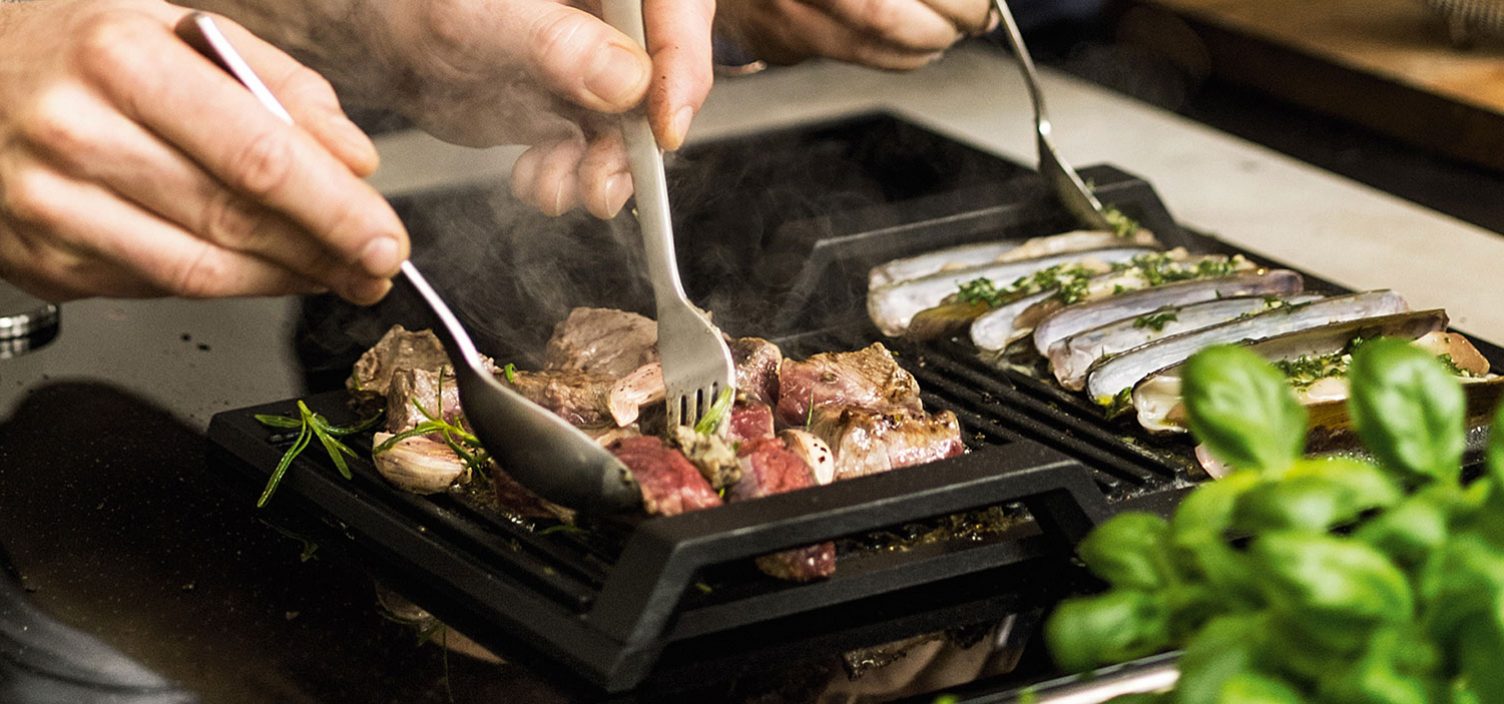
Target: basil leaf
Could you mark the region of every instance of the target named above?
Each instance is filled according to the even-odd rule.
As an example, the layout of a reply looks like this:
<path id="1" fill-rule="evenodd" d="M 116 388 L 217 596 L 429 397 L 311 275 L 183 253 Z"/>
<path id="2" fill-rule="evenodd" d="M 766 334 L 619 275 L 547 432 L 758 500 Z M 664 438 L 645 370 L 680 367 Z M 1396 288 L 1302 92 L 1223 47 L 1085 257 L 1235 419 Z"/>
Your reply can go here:
<path id="1" fill-rule="evenodd" d="M 1181 675 L 1176 687 L 1178 704 L 1220 704 L 1227 684 L 1240 675 L 1249 673 L 1253 669 L 1255 649 L 1264 644 L 1258 636 L 1263 626 L 1261 617 L 1245 614 L 1222 616 L 1208 623 L 1197 636 L 1189 642 L 1179 662 Z"/>
<path id="2" fill-rule="evenodd" d="M 1496 411 L 1492 421 L 1485 453 L 1486 467 L 1492 482 L 1498 491 L 1504 491 L 1504 405 L 1501 405 Z"/>
<path id="3" fill-rule="evenodd" d="M 1405 498 L 1402 489 L 1386 472 L 1370 463 L 1347 457 L 1322 457 L 1299 460 L 1290 470 L 1288 477 L 1316 477 L 1340 484 L 1352 491 L 1354 499 L 1364 510 L 1392 506 Z"/>
<path id="4" fill-rule="evenodd" d="M 1307 476 L 1289 478 L 1259 486 L 1245 494 L 1238 503 L 1233 525 L 1235 532 L 1242 534 L 1257 534 L 1278 530 L 1296 530 L 1317 533 L 1325 533 L 1336 526 L 1352 522 L 1365 508 L 1352 489 L 1344 484 L 1322 477 Z"/>
<path id="5" fill-rule="evenodd" d="M 1458 662 L 1460 673 L 1467 683 L 1478 701 L 1483 704 L 1504 704 L 1504 676 L 1500 670 L 1500 659 L 1504 649 L 1504 639 L 1495 621 L 1479 620 L 1464 624 L 1459 634 L 1458 647 Z"/>
<path id="6" fill-rule="evenodd" d="M 1367 521 L 1353 533 L 1353 537 L 1380 550 L 1402 567 L 1416 567 L 1446 542 L 1450 531 L 1451 505 L 1455 500 L 1452 492 L 1422 491 Z M 1442 489 L 1441 485 L 1427 489 Z"/>
<path id="7" fill-rule="evenodd" d="M 1414 609 L 1414 599 L 1407 577 L 1382 553 L 1364 543 L 1330 536 L 1281 531 L 1262 535 L 1250 546 L 1249 553 L 1260 587 L 1275 607 L 1290 613 L 1305 613 L 1304 622 L 1313 629 L 1345 627 L 1355 622 L 1376 623 L 1402 621 L 1410 618 Z"/>
<path id="8" fill-rule="evenodd" d="M 1125 512 L 1115 516 L 1099 526 L 1079 544 L 1077 551 L 1079 556 L 1093 572 L 1116 587 L 1151 591 L 1164 586 L 1168 578 L 1164 555 L 1167 546 L 1168 523 L 1157 515 L 1139 512 Z"/>
<path id="9" fill-rule="evenodd" d="M 1067 600 L 1058 607 L 1047 622 L 1045 632 L 1051 654 L 1059 666 L 1070 672 L 1085 671 L 1103 664 L 1120 662 L 1153 654 L 1169 645 L 1168 616 L 1162 600 L 1148 593 L 1129 590 L 1117 590 L 1096 596 Z"/>
<path id="10" fill-rule="evenodd" d="M 1391 339 L 1379 339 L 1364 344 L 1354 355 L 1350 373 L 1352 391 L 1347 405 L 1359 436 L 1384 466 L 1403 473 L 1413 480 L 1457 480 L 1465 444 L 1465 395 L 1457 378 L 1435 357 L 1407 342 Z"/>
<path id="11" fill-rule="evenodd" d="M 1305 701 L 1296 689 L 1280 680 L 1253 672 L 1242 672 L 1229 677 L 1223 684 L 1218 701 L 1224 704 L 1298 704 Z"/>
<path id="12" fill-rule="evenodd" d="M 1238 469 L 1251 469 L 1273 474 L 1281 473 L 1302 455 L 1306 438 L 1307 412 L 1297 401 L 1282 374 L 1266 361 L 1246 349 L 1230 346 L 1217 346 L 1202 350 L 1190 358 L 1185 368 L 1183 392 L 1191 430 L 1215 458 Z"/>
<path id="13" fill-rule="evenodd" d="M 1403 662 L 1400 658 L 1409 652 L 1400 640 L 1414 635 L 1390 628 L 1374 632 L 1362 657 L 1350 663 L 1333 662 L 1318 682 L 1319 701 L 1336 704 L 1427 704 L 1432 701 L 1431 693 L 1437 687 L 1429 679 L 1401 669 Z"/>

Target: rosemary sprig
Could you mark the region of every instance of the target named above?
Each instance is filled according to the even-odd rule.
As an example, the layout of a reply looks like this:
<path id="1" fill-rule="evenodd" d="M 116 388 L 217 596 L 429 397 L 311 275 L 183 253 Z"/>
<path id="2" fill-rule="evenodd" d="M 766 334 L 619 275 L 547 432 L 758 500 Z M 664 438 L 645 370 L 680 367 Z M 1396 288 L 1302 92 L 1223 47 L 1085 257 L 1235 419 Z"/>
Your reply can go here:
<path id="1" fill-rule="evenodd" d="M 694 426 L 695 432 L 702 435 L 714 434 L 720 427 L 724 421 L 729 419 L 729 411 L 732 405 L 733 397 L 732 389 L 726 387 L 720 393 L 703 416 Z"/>
<path id="2" fill-rule="evenodd" d="M 453 452 L 458 456 L 468 469 L 473 471 L 483 469 L 490 458 L 475 435 L 461 426 L 443 419 L 442 414 L 442 404 L 444 376 L 441 369 L 437 384 L 440 413 L 431 412 L 416 399 L 412 399 L 413 405 L 426 420 L 411 429 L 395 434 L 373 448 L 372 455 L 377 455 L 390 450 L 398 443 L 408 438 L 436 434 L 440 435 Z"/>
<path id="3" fill-rule="evenodd" d="M 345 457 L 357 457 L 356 453 L 338 438 L 362 432 L 375 426 L 381 415 L 376 415 L 347 426 L 336 426 L 320 415 L 311 411 L 304 401 L 298 400 L 297 404 L 299 416 L 295 417 L 269 414 L 255 414 L 254 419 L 268 427 L 282 429 L 298 429 L 299 433 L 295 441 L 283 455 L 271 474 L 256 504 L 258 508 L 264 507 L 278 487 L 294 459 L 301 454 L 314 439 L 318 439 L 343 477 L 349 479 L 353 477 Z"/>

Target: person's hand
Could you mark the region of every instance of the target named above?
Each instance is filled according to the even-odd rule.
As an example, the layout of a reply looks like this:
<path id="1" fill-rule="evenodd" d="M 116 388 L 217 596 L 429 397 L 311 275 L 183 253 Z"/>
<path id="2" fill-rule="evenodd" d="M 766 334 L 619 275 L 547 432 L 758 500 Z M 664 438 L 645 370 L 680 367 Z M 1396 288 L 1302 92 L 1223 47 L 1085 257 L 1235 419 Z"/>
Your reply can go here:
<path id="1" fill-rule="evenodd" d="M 172 27 L 188 11 L 156 0 L 56 1 L 0 5 L 0 276 L 34 294 L 56 301 L 97 295 L 131 297 L 171 295 L 194 297 L 265 295 L 331 289 L 356 302 L 371 303 L 383 296 L 408 250 L 407 233 L 387 203 L 360 178 L 376 169 L 377 154 L 366 136 L 344 117 L 329 85 L 309 69 L 225 19 L 218 24 L 293 115 L 299 127 L 287 126 L 272 115 L 241 85 L 174 35 Z"/>
<path id="2" fill-rule="evenodd" d="M 517 161 L 512 174 L 513 192 L 548 214 L 560 214 L 581 205 L 597 217 L 611 217 L 619 211 L 632 191 L 625 150 L 614 116 L 643 104 L 661 147 L 677 150 L 711 87 L 711 34 L 715 0 L 644 0 L 647 51 L 597 17 L 599 0 L 577 7 L 555 0 L 364 0 L 379 19 L 373 28 L 379 57 L 392 81 L 390 101 L 420 126 L 441 139 L 465 145 L 523 144 L 532 146 Z"/>
<path id="3" fill-rule="evenodd" d="M 717 30 L 753 55 L 772 63 L 790 64 L 818 56 L 892 70 L 911 70 L 931 62 L 963 37 L 992 29 L 998 20 L 991 12 L 990 0 L 721 0 L 716 21 Z"/>

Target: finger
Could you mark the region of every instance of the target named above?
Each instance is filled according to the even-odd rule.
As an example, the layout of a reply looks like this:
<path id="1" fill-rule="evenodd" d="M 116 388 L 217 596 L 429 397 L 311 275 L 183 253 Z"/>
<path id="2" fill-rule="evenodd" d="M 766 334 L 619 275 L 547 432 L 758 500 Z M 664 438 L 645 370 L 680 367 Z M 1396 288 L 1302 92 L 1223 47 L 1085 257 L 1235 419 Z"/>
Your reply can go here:
<path id="1" fill-rule="evenodd" d="M 961 37 L 953 21 L 922 0 L 800 0 L 853 30 L 874 40 L 900 49 L 927 53 L 947 49 Z"/>
<path id="2" fill-rule="evenodd" d="M 349 265 L 358 265 L 370 276 L 384 278 L 394 275 L 408 251 L 408 239 L 400 221 L 383 198 L 301 129 L 283 124 L 263 108 L 243 87 L 159 26 L 147 27 L 117 22 L 85 39 L 85 64 L 95 81 L 120 109 L 181 149 L 221 182 L 283 214 L 314 235 Z"/>
<path id="3" fill-rule="evenodd" d="M 96 185 L 70 180 L 49 169 L 32 169 L 23 180 L 6 183 L 5 209 L 24 225 L 41 230 L 62 247 L 83 254 L 72 264 L 43 263 L 58 277 L 73 281 L 87 280 L 90 274 L 77 261 L 103 261 L 129 274 L 141 291 L 154 291 L 192 298 L 275 295 L 313 290 L 317 285 L 283 268 L 247 254 L 222 249 L 144 211 Z"/>
<path id="4" fill-rule="evenodd" d="M 379 167 L 379 155 L 370 138 L 346 116 L 329 81 L 280 50 L 228 19 L 216 17 L 216 22 L 271 91 L 287 109 L 298 126 L 305 130 L 360 177 L 370 176 Z"/>
<path id="5" fill-rule="evenodd" d="M 546 0 L 513 0 L 502 10 L 489 3 L 460 0 L 438 0 L 407 4 L 415 14 L 399 18 L 394 29 L 398 43 L 423 49 L 419 58 L 438 81 L 464 83 L 495 79 L 499 67 L 518 66 L 558 95 L 588 109 L 607 112 L 625 112 L 641 102 L 649 87 L 652 65 L 645 51 L 620 32 L 584 11 Z"/>
<path id="6" fill-rule="evenodd" d="M 26 143 L 75 178 L 98 182 L 146 209 L 221 247 L 257 255 L 354 298 L 372 287 L 369 276 L 351 271 L 306 232 L 283 217 L 226 188 L 182 154 L 86 91 L 54 90 L 25 124 Z"/>
<path id="7" fill-rule="evenodd" d="M 543 154 L 536 169 L 530 189 L 532 197 L 530 201 L 542 212 L 551 216 L 558 216 L 568 212 L 579 204 L 579 192 L 578 171 L 585 152 L 585 146 L 582 140 L 568 140 L 533 148 L 542 150 Z"/>
<path id="8" fill-rule="evenodd" d="M 819 9 L 803 4 L 797 0 L 781 0 L 787 20 L 782 27 L 774 30 L 784 32 L 787 44 L 801 48 L 798 53 L 823 56 L 839 60 L 887 70 L 910 70 L 926 65 L 940 56 L 940 52 L 906 49 L 858 31 Z"/>
<path id="9" fill-rule="evenodd" d="M 632 193 L 633 185 L 628 167 L 626 150 L 620 131 L 612 130 L 594 138 L 587 148 L 579 169 L 580 198 L 588 212 L 601 219 L 610 219 L 618 214 Z"/>
<path id="10" fill-rule="evenodd" d="M 969 34 L 991 30 L 999 18 L 993 14 L 991 0 L 919 0 L 944 17 L 963 33 Z"/>
<path id="11" fill-rule="evenodd" d="M 644 23 L 654 74 L 648 100 L 648 116 L 661 147 L 667 150 L 676 150 L 683 145 L 693 119 L 706 99 L 713 81 L 712 51 L 712 28 L 716 0 L 644 0 Z"/>

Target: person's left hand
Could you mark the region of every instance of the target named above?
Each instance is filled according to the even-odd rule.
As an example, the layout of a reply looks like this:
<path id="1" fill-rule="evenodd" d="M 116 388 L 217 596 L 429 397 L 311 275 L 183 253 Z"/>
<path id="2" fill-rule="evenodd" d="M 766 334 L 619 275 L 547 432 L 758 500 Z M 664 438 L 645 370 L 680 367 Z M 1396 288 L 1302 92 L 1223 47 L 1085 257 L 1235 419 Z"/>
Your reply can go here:
<path id="1" fill-rule="evenodd" d="M 825 57 L 889 70 L 910 70 L 932 62 L 961 38 L 996 27 L 997 17 L 992 13 L 990 0 L 721 0 L 715 28 L 753 55 L 775 64 L 789 64 L 815 57 Z"/>
<path id="2" fill-rule="evenodd" d="M 679 148 L 711 85 L 711 26 L 715 0 L 646 0 L 644 10 L 648 46 L 647 52 L 598 17 L 598 0 L 577 8 L 559 0 L 413 0 L 368 3 L 377 35 L 367 40 L 392 82 L 390 98 L 399 111 L 439 138 L 463 145 L 530 144 L 513 168 L 513 193 L 549 214 L 561 214 L 580 205 L 601 218 L 617 213 L 632 192 L 624 146 L 612 115 L 643 105 L 662 148 Z"/>

